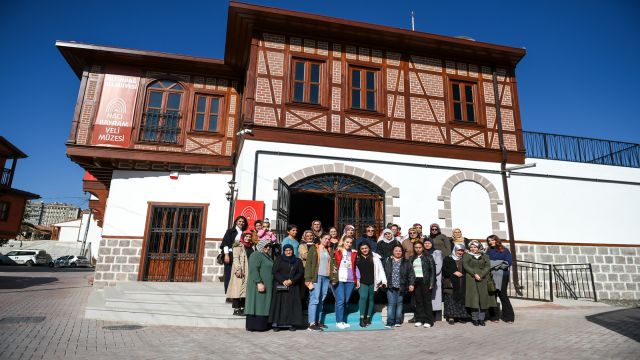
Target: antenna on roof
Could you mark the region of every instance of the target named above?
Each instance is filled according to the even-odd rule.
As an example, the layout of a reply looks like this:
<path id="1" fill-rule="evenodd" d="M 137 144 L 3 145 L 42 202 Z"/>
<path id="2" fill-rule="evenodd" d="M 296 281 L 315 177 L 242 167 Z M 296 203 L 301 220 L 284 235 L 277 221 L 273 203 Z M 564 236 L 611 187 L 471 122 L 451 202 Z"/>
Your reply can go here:
<path id="1" fill-rule="evenodd" d="M 414 11 L 411 11 L 411 21 L 412 31 L 415 31 L 415 20 Z"/>

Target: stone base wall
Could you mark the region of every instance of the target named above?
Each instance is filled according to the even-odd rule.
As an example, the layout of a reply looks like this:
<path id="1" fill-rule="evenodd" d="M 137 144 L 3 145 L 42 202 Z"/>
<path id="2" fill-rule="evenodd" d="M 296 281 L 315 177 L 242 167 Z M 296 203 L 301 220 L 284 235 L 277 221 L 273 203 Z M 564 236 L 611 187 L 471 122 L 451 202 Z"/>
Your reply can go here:
<path id="1" fill-rule="evenodd" d="M 100 246 L 95 271 L 94 286 L 113 286 L 116 282 L 127 281 L 136 281 L 138 277 L 141 250 L 143 241 L 139 239 L 113 239 L 103 238 L 100 242 Z"/>
<path id="2" fill-rule="evenodd" d="M 202 282 L 217 282 L 222 281 L 222 277 L 224 272 L 224 266 L 216 264 L 216 259 L 221 250 L 220 249 L 221 241 L 214 241 L 205 241 L 204 257 L 203 261 L 202 278 Z"/>
<path id="3" fill-rule="evenodd" d="M 614 303 L 631 304 L 640 305 L 640 247 L 577 246 L 569 245 L 545 245 L 517 244 L 517 256 L 518 260 L 551 264 L 576 264 L 591 263 L 598 301 Z"/>
<path id="4" fill-rule="evenodd" d="M 114 286 L 116 282 L 129 281 L 137 281 L 139 272 L 143 240 L 137 239 L 112 239 L 104 238 L 100 243 L 99 255 L 97 261 L 95 269 L 94 285 L 99 287 L 106 286 Z M 202 275 L 202 282 L 220 282 L 223 275 L 223 266 L 216 264 L 216 258 L 220 250 L 220 241 L 205 241 Z"/>

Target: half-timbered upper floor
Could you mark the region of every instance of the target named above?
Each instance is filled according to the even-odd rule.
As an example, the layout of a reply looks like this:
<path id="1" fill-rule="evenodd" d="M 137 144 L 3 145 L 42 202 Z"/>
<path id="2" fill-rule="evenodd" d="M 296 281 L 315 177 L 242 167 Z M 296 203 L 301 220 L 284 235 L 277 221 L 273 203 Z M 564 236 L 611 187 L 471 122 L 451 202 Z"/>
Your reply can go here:
<path id="1" fill-rule="evenodd" d="M 497 120 L 502 122 L 504 143 L 510 162 L 524 162 L 524 152 L 515 73 L 515 67 L 526 51 L 520 49 L 303 13 L 232 2 L 229 6 L 225 59 L 221 60 L 59 41 L 57 46 L 81 82 L 67 148 L 67 155 L 107 186 L 113 169 L 205 171 L 232 170 L 235 153 L 241 149 L 242 138 L 235 135 L 241 128 L 251 128 L 254 139 L 488 161 L 501 161 Z"/>

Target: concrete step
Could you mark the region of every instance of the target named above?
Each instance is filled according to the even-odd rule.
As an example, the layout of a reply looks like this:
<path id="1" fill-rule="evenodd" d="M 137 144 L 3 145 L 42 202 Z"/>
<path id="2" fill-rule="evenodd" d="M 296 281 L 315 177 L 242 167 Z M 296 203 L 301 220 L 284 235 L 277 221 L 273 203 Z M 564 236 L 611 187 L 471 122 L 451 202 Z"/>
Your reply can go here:
<path id="1" fill-rule="evenodd" d="M 141 311 L 137 309 L 119 309 L 100 307 L 87 307 L 84 315 L 88 318 L 116 322 L 130 322 L 148 325 L 161 325 L 178 326 L 201 327 L 233 328 L 240 329 L 245 328 L 245 318 L 231 315 L 227 316 L 220 316 L 201 314 L 197 314 L 188 311 L 182 312 L 162 312 L 158 311 L 148 312 Z"/>
<path id="2" fill-rule="evenodd" d="M 116 309 L 128 309 L 151 312 L 164 312 L 181 311 L 197 314 L 222 315 L 227 316 L 231 316 L 233 312 L 230 304 L 224 303 L 198 302 L 172 301 L 144 300 L 138 300 L 126 298 L 106 298 L 104 307 Z"/>
<path id="3" fill-rule="evenodd" d="M 139 292 L 135 291 L 127 291 L 119 294 L 119 298 L 134 300 L 147 301 L 151 302 L 156 301 L 180 302 L 196 304 L 224 304 L 226 301 L 226 296 L 223 294 L 191 294 L 169 293 Z"/>

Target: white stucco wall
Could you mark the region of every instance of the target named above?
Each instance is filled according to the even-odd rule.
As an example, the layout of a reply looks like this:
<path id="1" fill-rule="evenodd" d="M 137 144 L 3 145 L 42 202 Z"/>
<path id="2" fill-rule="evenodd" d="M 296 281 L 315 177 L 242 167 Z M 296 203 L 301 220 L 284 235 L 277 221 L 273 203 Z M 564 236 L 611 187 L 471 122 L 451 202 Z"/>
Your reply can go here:
<path id="1" fill-rule="evenodd" d="M 53 225 L 60 228 L 58 241 L 61 243 L 83 243 L 85 232 L 87 233 L 87 237 L 86 242 L 91 251 L 91 255 L 95 257 L 97 256 L 102 233 L 102 229 L 98 226 L 97 222 L 92 215 L 90 223 L 89 221 L 89 214 L 82 214 L 82 219 L 81 219 L 55 224 Z M 87 227 L 87 224 L 89 224 L 88 232 L 86 232 Z"/>
<path id="2" fill-rule="evenodd" d="M 104 221 L 103 234 L 107 236 L 144 236 L 148 202 L 196 203 L 209 204 L 206 225 L 206 238 L 221 238 L 226 230 L 228 217 L 229 203 L 226 199 L 225 194 L 229 190 L 227 182 L 231 179 L 231 173 L 179 173 L 178 179 L 170 179 L 169 172 L 123 171 L 117 170 L 113 173 Z"/>
<path id="3" fill-rule="evenodd" d="M 509 182 L 516 240 L 551 242 L 572 242 L 626 244 L 640 244 L 640 223 L 635 219 L 640 211 L 640 186 L 604 183 L 596 181 L 581 181 L 543 177 L 530 177 L 511 175 Z M 266 216 L 275 220 L 276 215 L 271 207 L 278 193 L 274 190 L 274 181 L 304 168 L 316 165 L 342 163 L 372 172 L 400 190 L 400 197 L 393 200 L 393 207 L 400 207 L 400 215 L 393 220 L 405 229 L 415 222 L 420 222 L 425 226 L 434 221 L 444 227 L 444 220 L 439 219 L 439 210 L 443 208 L 443 201 L 437 200 L 448 178 L 463 171 L 371 163 L 353 160 L 333 160 L 275 155 L 260 155 L 255 199 L 265 201 Z M 252 199 L 255 151 L 266 150 L 302 154 L 364 159 L 490 170 L 499 170 L 499 164 L 483 162 L 322 147 L 246 140 L 243 147 L 236 175 L 240 199 Z M 484 206 L 486 213 L 473 217 L 460 200 L 467 197 L 470 209 L 481 209 L 488 198 L 485 189 L 473 183 L 461 183 L 452 190 L 452 227 L 461 227 L 465 236 L 485 238 L 487 229 L 493 228 L 487 223 L 491 218 L 489 203 Z M 616 167 L 534 159 L 527 159 L 527 163 L 536 162 L 538 167 L 520 170 L 519 173 L 581 177 L 636 182 L 640 183 L 640 169 Z M 501 178 L 499 174 L 478 172 L 496 188 L 500 200 L 504 200 Z M 504 205 L 498 205 L 497 213 L 505 213 Z M 506 232 L 506 223 L 500 222 L 499 229 Z"/>

